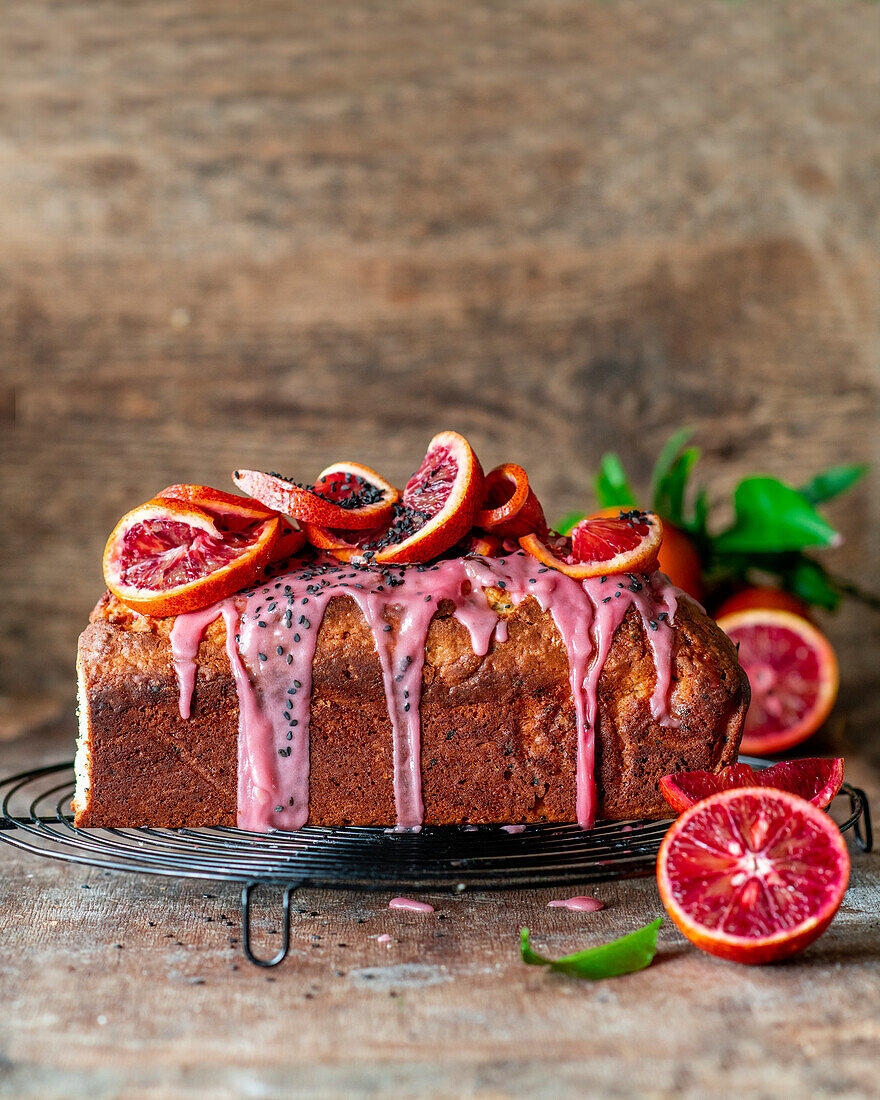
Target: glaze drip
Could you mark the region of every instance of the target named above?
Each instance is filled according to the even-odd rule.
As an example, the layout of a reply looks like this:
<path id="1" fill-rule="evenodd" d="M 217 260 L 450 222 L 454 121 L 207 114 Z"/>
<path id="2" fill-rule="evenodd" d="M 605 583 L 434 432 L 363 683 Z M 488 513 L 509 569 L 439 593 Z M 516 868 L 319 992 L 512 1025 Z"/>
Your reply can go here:
<path id="1" fill-rule="evenodd" d="M 226 628 L 226 647 L 239 698 L 238 825 L 256 831 L 299 829 L 308 820 L 309 722 L 313 662 L 318 634 L 329 599 L 349 595 L 361 609 L 375 642 L 393 734 L 393 771 L 397 829 L 418 829 L 422 821 L 420 698 L 428 628 L 441 600 L 452 601 L 455 617 L 468 629 L 474 653 L 480 656 L 507 640 L 507 625 L 486 599 L 488 589 L 500 612 L 531 596 L 551 615 L 566 648 L 577 723 L 577 820 L 583 828 L 591 828 L 595 820 L 594 745 L 598 683 L 616 631 L 631 605 L 639 611 L 653 655 L 657 678 L 650 702 L 652 716 L 665 724 L 675 724 L 668 712 L 677 592 L 662 574 L 613 576 L 578 581 L 543 565 L 520 550 L 495 558 L 457 558 L 417 567 L 355 567 L 321 554 L 301 562 L 299 568 L 212 607 L 177 617 L 171 632 L 172 653 L 179 684 L 181 717 L 189 718 L 200 640 L 206 627 L 222 614 Z"/>

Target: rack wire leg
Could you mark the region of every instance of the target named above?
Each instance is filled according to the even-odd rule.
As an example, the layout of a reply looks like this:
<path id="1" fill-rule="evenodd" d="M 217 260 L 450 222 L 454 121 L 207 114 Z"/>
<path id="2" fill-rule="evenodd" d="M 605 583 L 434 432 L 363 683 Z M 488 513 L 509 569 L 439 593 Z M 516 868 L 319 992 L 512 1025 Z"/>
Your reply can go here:
<path id="1" fill-rule="evenodd" d="M 251 963 L 259 967 L 270 968 L 279 965 L 288 955 L 290 944 L 291 916 L 291 900 L 293 893 L 299 888 L 299 883 L 289 885 L 285 888 L 282 901 L 282 934 L 281 947 L 274 957 L 268 960 L 257 957 L 253 952 L 251 945 L 251 901 L 254 890 L 261 884 L 251 881 L 243 886 L 241 899 L 242 919 L 242 943 L 244 954 Z"/>

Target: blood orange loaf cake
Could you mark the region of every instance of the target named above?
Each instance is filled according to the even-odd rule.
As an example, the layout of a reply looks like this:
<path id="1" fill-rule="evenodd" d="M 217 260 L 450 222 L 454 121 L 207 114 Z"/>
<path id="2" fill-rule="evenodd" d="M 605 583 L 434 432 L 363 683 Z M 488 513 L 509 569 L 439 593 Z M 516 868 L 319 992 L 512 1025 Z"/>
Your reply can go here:
<path id="1" fill-rule="evenodd" d="M 304 823 L 413 826 L 424 823 L 567 821 L 650 816 L 668 811 L 658 787 L 661 776 L 680 770 L 714 770 L 735 761 L 749 690 L 730 641 L 700 609 L 659 574 L 611 576 L 578 582 L 519 551 L 501 558 L 463 557 L 417 569 L 358 569 L 321 556 L 249 593 L 175 619 L 140 616 L 107 594 L 98 605 L 78 647 L 81 735 L 77 765 L 76 824 L 111 826 L 241 825 L 249 829 L 296 828 Z"/>
<path id="2" fill-rule="evenodd" d="M 311 486 L 257 471 L 236 471 L 234 479 L 254 500 L 202 486 L 175 485 L 121 519 L 106 546 L 103 568 L 108 587 L 80 640 L 78 659 L 80 732 L 74 809 L 77 826 L 238 826 L 255 831 L 347 824 L 417 828 L 424 824 L 573 822 L 589 829 L 597 818 L 643 817 L 666 812 L 658 782 L 668 772 L 721 769 L 735 757 L 750 694 L 730 642 L 700 608 L 656 570 L 663 529 L 658 517 L 637 510 L 583 519 L 567 537 L 551 532 L 523 468 L 507 462 L 485 475 L 469 443 L 455 432 L 441 432 L 402 492 L 367 467 L 347 461 L 326 469 Z"/>

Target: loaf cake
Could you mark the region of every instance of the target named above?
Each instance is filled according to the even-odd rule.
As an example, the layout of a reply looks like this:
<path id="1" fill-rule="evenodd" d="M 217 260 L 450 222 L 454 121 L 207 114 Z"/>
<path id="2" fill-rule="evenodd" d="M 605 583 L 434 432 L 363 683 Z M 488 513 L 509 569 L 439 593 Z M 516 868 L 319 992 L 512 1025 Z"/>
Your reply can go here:
<path id="1" fill-rule="evenodd" d="M 573 579 L 515 548 L 491 557 L 471 553 L 410 567 L 346 562 L 311 549 L 263 583 L 190 613 L 161 618 L 137 613 L 108 593 L 99 602 L 78 645 L 80 731 L 74 808 L 76 826 L 235 826 L 253 830 L 296 829 L 305 824 L 416 827 L 426 824 L 576 822 L 589 828 L 597 818 L 622 820 L 669 813 L 658 786 L 661 776 L 681 770 L 716 770 L 735 761 L 750 691 L 732 644 L 700 607 L 657 571 Z"/>

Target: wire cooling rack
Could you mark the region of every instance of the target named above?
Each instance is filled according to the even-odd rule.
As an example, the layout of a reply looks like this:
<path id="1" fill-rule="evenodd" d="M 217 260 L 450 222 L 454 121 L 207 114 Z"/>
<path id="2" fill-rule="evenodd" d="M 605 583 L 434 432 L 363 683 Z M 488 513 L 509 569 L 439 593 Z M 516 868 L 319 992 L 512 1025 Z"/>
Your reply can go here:
<path id="1" fill-rule="evenodd" d="M 492 889 L 590 883 L 651 873 L 669 820 L 601 822 L 587 832 L 574 825 L 528 825 L 520 832 L 508 832 L 498 826 L 424 827 L 420 833 L 399 833 L 379 828 L 308 826 L 295 833 L 260 834 L 224 827 L 197 829 L 76 829 L 69 809 L 75 783 L 72 761 L 20 773 L 0 781 L 0 840 L 31 853 L 109 870 L 238 883 L 242 885 L 242 938 L 245 955 L 258 966 L 275 966 L 286 957 L 290 939 L 291 895 L 302 886 L 361 890 Z M 283 887 L 282 948 L 273 959 L 256 958 L 251 948 L 251 907 L 255 889 L 262 885 Z M 856 845 L 866 852 L 873 846 L 868 800 L 862 789 L 844 784 L 831 809 L 842 831 L 852 831 Z M 767 766 L 765 761 L 743 756 L 741 760 L 755 767 Z"/>

